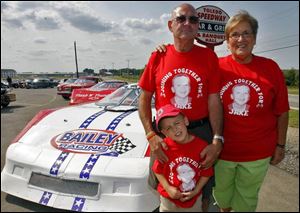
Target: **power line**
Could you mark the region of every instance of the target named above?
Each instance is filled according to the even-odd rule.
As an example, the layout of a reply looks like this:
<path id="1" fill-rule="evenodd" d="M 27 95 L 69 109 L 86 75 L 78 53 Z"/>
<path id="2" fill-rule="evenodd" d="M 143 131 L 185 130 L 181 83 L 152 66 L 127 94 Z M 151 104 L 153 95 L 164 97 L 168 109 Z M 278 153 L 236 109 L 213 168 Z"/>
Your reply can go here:
<path id="1" fill-rule="evenodd" d="M 288 13 L 288 11 L 296 9 L 299 10 L 296 8 L 299 8 L 299 5 L 295 6 L 297 7 L 291 7 L 283 10 L 276 13 L 273 13 L 271 16 L 264 18 L 260 21 L 260 24 L 263 23 L 276 20 L 276 19 L 273 18 L 276 17 L 278 19 L 279 16 L 287 17 L 293 13 Z"/>
<path id="2" fill-rule="evenodd" d="M 258 52 L 254 52 L 255 54 L 260 53 L 269 52 L 277 50 L 289 48 L 297 46 L 299 46 L 299 44 L 294 44 L 296 45 L 292 45 L 284 47 L 277 48 L 269 50 L 262 51 Z"/>
<path id="3" fill-rule="evenodd" d="M 285 39 L 286 41 L 286 38 L 297 37 L 299 40 L 299 33 L 295 34 L 285 35 L 282 37 L 278 37 L 273 39 L 269 39 L 265 37 L 260 37 L 262 38 L 257 39 L 257 41 L 263 41 L 263 45 L 264 44 L 272 42 L 281 40 Z"/>

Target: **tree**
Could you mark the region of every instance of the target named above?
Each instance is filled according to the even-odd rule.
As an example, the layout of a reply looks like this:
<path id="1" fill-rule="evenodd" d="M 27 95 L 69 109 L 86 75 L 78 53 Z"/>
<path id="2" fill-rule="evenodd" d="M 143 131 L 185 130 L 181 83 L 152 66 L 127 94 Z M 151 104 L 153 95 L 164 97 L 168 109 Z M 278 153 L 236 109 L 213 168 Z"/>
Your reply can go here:
<path id="1" fill-rule="evenodd" d="M 299 87 L 299 72 L 296 72 L 296 70 L 292 68 L 293 69 L 287 70 L 285 70 L 284 73 L 285 78 L 286 82 L 286 85 L 289 86 L 294 86 L 298 85 Z"/>
<path id="2" fill-rule="evenodd" d="M 84 73 L 87 75 L 94 75 L 94 70 L 92 69 L 86 68 L 83 70 L 83 74 Z"/>

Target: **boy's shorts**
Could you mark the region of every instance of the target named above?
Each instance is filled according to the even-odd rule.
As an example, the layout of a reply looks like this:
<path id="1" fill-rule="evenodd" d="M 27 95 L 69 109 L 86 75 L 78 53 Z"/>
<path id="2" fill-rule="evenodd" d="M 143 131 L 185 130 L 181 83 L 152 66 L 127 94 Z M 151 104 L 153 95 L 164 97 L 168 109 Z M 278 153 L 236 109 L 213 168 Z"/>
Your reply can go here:
<path id="1" fill-rule="evenodd" d="M 215 179 L 216 183 L 213 191 L 213 195 L 217 203 L 220 208 L 227 208 L 231 207 L 234 211 L 239 212 L 245 211 L 248 212 L 253 212 L 256 210 L 258 199 L 258 194 L 261 186 L 268 170 L 269 164 L 271 158 L 269 157 L 264 159 L 248 162 L 235 162 L 222 160 L 218 160 L 215 166 Z"/>
<path id="2" fill-rule="evenodd" d="M 162 196 L 160 196 L 160 206 L 159 211 L 162 212 L 202 212 L 202 207 L 201 209 L 202 203 L 201 195 L 200 195 L 195 203 L 192 207 L 188 208 L 184 208 L 176 206 L 175 203 L 174 203 L 168 199 Z"/>

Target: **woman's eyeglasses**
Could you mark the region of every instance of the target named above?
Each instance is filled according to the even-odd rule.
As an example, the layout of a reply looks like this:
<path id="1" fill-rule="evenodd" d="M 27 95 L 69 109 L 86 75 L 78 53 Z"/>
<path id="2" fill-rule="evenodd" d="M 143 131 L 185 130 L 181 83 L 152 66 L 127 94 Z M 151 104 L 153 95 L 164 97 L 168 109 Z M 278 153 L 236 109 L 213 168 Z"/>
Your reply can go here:
<path id="1" fill-rule="evenodd" d="M 181 15 L 176 17 L 172 20 L 174 20 L 178 23 L 185 23 L 188 18 L 190 24 L 198 24 L 199 22 L 199 17 L 195 16 L 189 16 Z"/>
<path id="2" fill-rule="evenodd" d="M 253 34 L 252 32 L 244 31 L 246 32 L 239 33 L 235 32 L 230 35 L 229 37 L 233 39 L 234 40 L 238 40 L 242 35 L 242 38 L 246 38 L 246 39 L 250 38 Z"/>

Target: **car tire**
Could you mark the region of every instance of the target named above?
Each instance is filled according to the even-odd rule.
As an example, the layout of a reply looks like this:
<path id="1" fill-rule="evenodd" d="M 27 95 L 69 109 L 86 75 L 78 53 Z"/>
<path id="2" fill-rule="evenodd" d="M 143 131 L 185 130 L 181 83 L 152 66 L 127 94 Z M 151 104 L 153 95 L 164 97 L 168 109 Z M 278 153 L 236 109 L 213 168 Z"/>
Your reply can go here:
<path id="1" fill-rule="evenodd" d="M 63 96 L 62 94 L 62 97 L 66 100 L 70 100 L 70 97 L 68 96 Z"/>
<path id="2" fill-rule="evenodd" d="M 1 95 L 1 106 L 6 107 L 9 105 L 10 101 L 9 97 L 6 95 Z"/>

